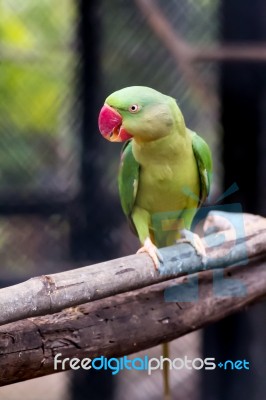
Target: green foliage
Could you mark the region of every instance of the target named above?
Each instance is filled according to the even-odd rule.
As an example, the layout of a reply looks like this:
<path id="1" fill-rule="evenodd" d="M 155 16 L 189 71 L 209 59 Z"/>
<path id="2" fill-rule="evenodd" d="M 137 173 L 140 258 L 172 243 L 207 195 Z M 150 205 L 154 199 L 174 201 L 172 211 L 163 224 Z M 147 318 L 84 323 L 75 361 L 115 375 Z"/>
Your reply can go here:
<path id="1" fill-rule="evenodd" d="M 75 17 L 75 9 L 73 0 L 64 0 L 57 2 L 50 0 L 43 0 L 39 2 L 32 0 L 1 0 L 0 5 L 0 59 L 1 63 L 0 72 L 0 183 L 2 189 L 15 185 L 35 184 L 44 171 L 51 170 L 60 164 L 58 148 L 65 126 L 68 122 L 69 107 L 71 106 L 73 87 L 73 78 L 75 66 L 75 57 L 70 49 L 70 45 L 73 40 L 73 33 Z M 50 151 L 50 157 L 46 156 Z"/>

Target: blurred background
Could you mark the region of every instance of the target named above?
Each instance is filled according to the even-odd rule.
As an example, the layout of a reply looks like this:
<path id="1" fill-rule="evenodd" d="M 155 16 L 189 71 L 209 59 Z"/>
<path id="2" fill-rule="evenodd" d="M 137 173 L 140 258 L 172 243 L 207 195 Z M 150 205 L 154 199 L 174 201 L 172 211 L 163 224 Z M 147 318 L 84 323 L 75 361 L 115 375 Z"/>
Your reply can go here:
<path id="1" fill-rule="evenodd" d="M 52 273 L 133 253 L 138 249 L 138 241 L 130 232 L 120 208 L 116 181 L 121 147 L 104 141 L 98 132 L 97 118 L 101 105 L 108 94 L 123 87 L 135 85 L 150 86 L 176 98 L 188 126 L 203 136 L 212 149 L 214 161 L 214 181 L 209 204 L 216 204 L 220 196 L 235 182 L 240 190 L 224 199 L 224 204 L 239 203 L 245 212 L 266 215 L 266 57 L 263 45 L 266 41 L 266 3 L 262 0 L 156 0 L 60 0 L 0 0 L 0 285 L 4 287 L 37 275 Z M 258 305 L 249 311 L 226 319 L 211 327 L 172 342 L 171 357 L 213 357 L 249 360 L 252 366 L 250 371 L 200 373 L 187 371 L 171 376 L 174 400 L 264 399 L 266 391 L 266 366 L 265 305 Z M 45 400 L 126 399 L 160 399 L 162 391 L 161 375 L 157 373 L 148 378 L 144 372 L 119 373 L 114 380 L 110 374 L 65 373 L 0 388 L 0 400 L 17 400 L 21 398 Z M 160 356 L 160 348 L 154 348 L 148 354 Z"/>

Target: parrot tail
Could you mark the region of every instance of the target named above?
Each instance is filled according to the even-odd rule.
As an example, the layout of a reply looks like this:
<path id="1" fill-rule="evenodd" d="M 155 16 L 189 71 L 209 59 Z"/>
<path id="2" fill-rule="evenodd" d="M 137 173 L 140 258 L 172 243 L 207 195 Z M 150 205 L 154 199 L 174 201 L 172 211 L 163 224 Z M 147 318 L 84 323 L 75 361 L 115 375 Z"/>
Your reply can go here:
<path id="1" fill-rule="evenodd" d="M 170 386 L 169 381 L 169 364 L 168 362 L 164 362 L 163 365 L 163 377 L 164 395 L 164 400 L 171 400 Z M 163 358 L 169 358 L 169 343 L 163 343 L 162 346 L 162 354 Z"/>

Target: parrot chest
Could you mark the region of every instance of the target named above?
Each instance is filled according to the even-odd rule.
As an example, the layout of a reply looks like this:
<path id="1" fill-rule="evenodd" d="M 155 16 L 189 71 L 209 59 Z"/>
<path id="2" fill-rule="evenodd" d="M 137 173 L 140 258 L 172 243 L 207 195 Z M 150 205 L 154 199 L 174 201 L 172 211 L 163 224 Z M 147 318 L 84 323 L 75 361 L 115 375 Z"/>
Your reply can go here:
<path id="1" fill-rule="evenodd" d="M 158 212 L 177 211 L 182 211 L 183 209 L 197 206 L 195 200 L 187 193 L 193 193 L 197 196 L 199 196 L 199 179 L 197 167 L 194 157 L 190 159 L 183 159 L 174 163 L 165 162 L 162 164 L 150 163 L 149 165 L 141 167 L 140 172 L 138 190 L 136 200 L 136 205 L 147 210 L 150 214 Z"/>
<path id="2" fill-rule="evenodd" d="M 185 227 L 189 230 L 193 218 L 197 209 L 200 192 L 200 181 L 198 169 L 191 142 L 189 137 L 181 137 L 178 135 L 174 135 L 170 138 L 166 137 L 164 141 L 158 141 L 149 146 L 148 145 L 138 146 L 133 144 L 133 154 L 140 166 L 138 184 L 136 187 L 136 196 L 132 214 L 135 226 L 139 237 L 142 242 L 147 236 L 151 236 L 156 245 L 160 247 L 173 244 L 179 236 L 179 231 Z"/>

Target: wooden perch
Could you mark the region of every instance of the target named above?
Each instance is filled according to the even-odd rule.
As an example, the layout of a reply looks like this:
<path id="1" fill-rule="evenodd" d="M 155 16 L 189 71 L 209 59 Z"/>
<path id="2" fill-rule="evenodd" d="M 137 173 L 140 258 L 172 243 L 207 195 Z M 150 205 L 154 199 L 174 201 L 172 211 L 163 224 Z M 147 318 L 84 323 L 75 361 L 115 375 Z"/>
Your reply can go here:
<path id="1" fill-rule="evenodd" d="M 52 312 L 80 302 L 95 301 L 67 309 L 51 316 L 36 317 L 0 326 L 0 386 L 56 372 L 53 366 L 53 358 L 58 352 L 64 357 L 93 358 L 100 355 L 111 357 L 129 354 L 178 337 L 218 320 L 266 297 L 266 219 L 248 214 L 233 214 L 221 212 L 211 212 L 205 221 L 203 231 L 211 233 L 204 238 L 208 257 L 204 265 L 189 244 L 180 244 L 162 250 L 165 260 L 164 270 L 167 274 L 160 274 L 155 271 L 152 263 L 148 255 L 136 255 L 96 265 L 62 273 L 33 279 L 26 282 L 1 291 L 1 315 L 2 321 L 14 319 L 45 312 Z M 117 294 L 149 285 L 152 286 L 122 294 Z M 193 275 L 172 279 L 174 275 L 179 276 L 189 273 Z M 206 271 L 194 274 L 201 269 Z M 218 270 L 229 265 L 235 265 Z"/>
<path id="2" fill-rule="evenodd" d="M 205 222 L 204 231 L 212 229 L 212 233 L 205 238 L 206 251 L 208 256 L 204 265 L 201 259 L 190 244 L 182 243 L 166 248 L 161 249 L 164 259 L 164 265 L 160 273 L 155 271 L 152 260 L 147 254 L 134 255 L 65 272 L 33 278 L 23 283 L 6 288 L 0 290 L 0 302 L 1 308 L 0 325 L 30 317 L 55 313 L 69 307 L 104 298 L 132 290 L 141 288 L 180 276 L 209 269 L 220 268 L 247 260 L 247 258 L 259 255 L 266 251 L 266 222 L 265 218 L 244 214 L 210 213 Z"/>
<path id="3" fill-rule="evenodd" d="M 179 337 L 245 308 L 248 305 L 259 301 L 266 296 L 266 258 L 243 266 L 226 268 L 224 272 L 225 279 L 217 279 L 214 283 L 211 270 L 199 274 L 199 299 L 192 302 L 178 302 L 178 289 L 183 285 L 189 291 L 188 278 L 184 277 L 155 285 L 149 288 L 107 298 L 66 310 L 52 316 L 38 317 L 10 324 L 0 327 L 0 386 L 61 371 L 61 367 L 55 372 L 53 363 L 54 356 L 58 353 L 62 354 L 61 359 L 65 357 L 92 358 L 98 356 L 117 357 L 136 352 Z M 165 301 L 167 291 L 172 291 L 172 302 Z M 192 275 L 192 280 L 197 275 Z"/>

